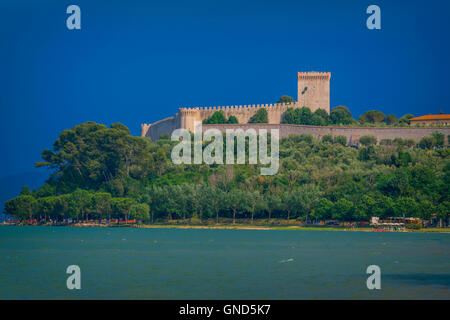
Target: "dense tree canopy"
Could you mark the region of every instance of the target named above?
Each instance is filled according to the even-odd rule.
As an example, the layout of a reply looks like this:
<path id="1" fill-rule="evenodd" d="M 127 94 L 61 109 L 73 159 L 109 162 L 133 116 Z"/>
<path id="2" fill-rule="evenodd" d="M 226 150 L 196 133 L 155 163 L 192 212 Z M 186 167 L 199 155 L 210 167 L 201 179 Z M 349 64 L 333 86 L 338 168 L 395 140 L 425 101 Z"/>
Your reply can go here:
<path id="1" fill-rule="evenodd" d="M 328 125 L 331 121 L 330 117 L 326 111 L 322 109 L 316 110 L 313 114 L 308 107 L 303 107 L 301 108 L 288 108 L 283 117 L 282 123 L 289 124 L 310 125 L 314 125 L 321 126 Z"/>
<path id="2" fill-rule="evenodd" d="M 400 118 L 399 121 L 401 123 L 408 124 L 409 126 L 410 122 L 409 119 L 413 118 L 414 116 L 411 114 L 406 114 Z"/>
<path id="3" fill-rule="evenodd" d="M 367 111 L 359 117 L 359 121 L 363 122 L 372 123 L 380 123 L 384 121 L 385 121 L 386 117 L 381 111 L 375 110 L 369 110 L 371 111 Z"/>
<path id="4" fill-rule="evenodd" d="M 203 120 L 203 124 L 224 124 L 231 123 L 229 124 L 238 123 L 238 119 L 234 116 L 230 116 L 227 120 L 222 110 L 217 110 L 219 111 L 215 111 L 213 115 L 210 118 Z"/>
<path id="5" fill-rule="evenodd" d="M 342 125 L 347 125 L 351 124 L 355 121 L 352 117 L 351 113 L 347 107 L 343 106 L 338 106 L 334 108 L 333 108 L 330 113 L 331 120 L 333 124 Z"/>
<path id="6" fill-rule="evenodd" d="M 174 143 L 169 138 L 151 142 L 149 138 L 131 136 L 127 128 L 119 123 L 108 127 L 90 121 L 61 132 L 51 150 L 44 150 L 42 154 L 43 161 L 36 164 L 50 169 L 51 175 L 45 184 L 36 190 L 23 189 L 20 195 L 6 202 L 5 212 L 22 220 L 33 219 L 59 221 L 66 219 L 82 220 L 119 219 L 133 219 L 152 222 L 175 220 L 185 221 L 192 219 L 217 221 L 224 220 L 285 219 L 307 221 L 330 219 L 353 221 L 366 221 L 373 215 L 384 217 L 403 215 L 427 218 L 433 215 L 445 218 L 449 217 L 450 199 L 450 148 L 437 148 L 442 143 L 442 135 L 434 134 L 418 144 L 402 139 L 395 139 L 386 144 L 368 143 L 357 150 L 346 146 L 345 137 L 326 136 L 318 140 L 309 135 L 288 136 L 280 140 L 280 166 L 278 174 L 271 176 L 260 176 L 260 165 L 175 165 L 169 160 Z"/>

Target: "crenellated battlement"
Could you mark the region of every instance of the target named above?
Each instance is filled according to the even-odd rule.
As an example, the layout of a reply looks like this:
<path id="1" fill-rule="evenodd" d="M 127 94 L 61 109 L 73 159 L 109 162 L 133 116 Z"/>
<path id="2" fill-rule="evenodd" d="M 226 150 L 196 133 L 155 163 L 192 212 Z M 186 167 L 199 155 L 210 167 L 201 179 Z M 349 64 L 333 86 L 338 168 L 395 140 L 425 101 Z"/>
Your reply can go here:
<path id="1" fill-rule="evenodd" d="M 309 72 L 298 72 L 298 76 L 297 74 L 298 79 L 312 79 L 310 78 L 322 79 L 326 80 L 327 79 L 329 80 L 331 77 L 331 72 L 320 72 L 313 71 Z"/>
<path id="2" fill-rule="evenodd" d="M 290 107 L 295 107 L 297 104 L 297 102 L 293 102 L 289 103 L 281 103 L 267 104 L 245 105 L 220 106 L 198 107 L 183 107 L 178 109 L 182 113 L 191 113 L 199 111 L 216 111 L 223 110 L 221 111 L 240 110 L 249 109 L 270 108 L 274 108 L 283 107 L 281 108 Z"/>

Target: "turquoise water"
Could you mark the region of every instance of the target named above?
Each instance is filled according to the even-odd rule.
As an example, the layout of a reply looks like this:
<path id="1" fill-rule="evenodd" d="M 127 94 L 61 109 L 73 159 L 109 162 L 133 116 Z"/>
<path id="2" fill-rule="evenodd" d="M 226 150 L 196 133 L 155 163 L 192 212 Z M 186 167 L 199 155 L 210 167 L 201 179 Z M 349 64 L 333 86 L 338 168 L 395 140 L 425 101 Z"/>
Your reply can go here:
<path id="1" fill-rule="evenodd" d="M 3 226 L 0 230 L 0 299 L 450 299 L 450 234 L 343 232 L 319 231 L 233 230 L 155 229 L 116 228 L 25 227 Z M 66 285 L 66 267 L 75 264 L 81 268 L 81 290 L 67 290 Z M 366 267 L 374 264 L 381 268 L 381 290 L 368 290 L 366 286 Z"/>

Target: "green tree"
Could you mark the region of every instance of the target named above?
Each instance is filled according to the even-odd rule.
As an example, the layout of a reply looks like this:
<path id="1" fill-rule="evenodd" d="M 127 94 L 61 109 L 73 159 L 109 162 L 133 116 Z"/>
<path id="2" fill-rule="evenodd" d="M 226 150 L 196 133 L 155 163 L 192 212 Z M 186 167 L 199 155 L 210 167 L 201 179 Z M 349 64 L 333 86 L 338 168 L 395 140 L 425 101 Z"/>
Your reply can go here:
<path id="1" fill-rule="evenodd" d="M 387 123 L 385 124 L 392 125 L 397 124 L 399 121 L 396 115 L 392 114 L 388 114 L 384 120 Z"/>
<path id="2" fill-rule="evenodd" d="M 381 111 L 375 110 L 369 110 L 371 111 L 366 111 L 364 114 L 359 117 L 359 121 L 363 122 L 372 123 L 382 122 L 384 121 L 386 117 Z"/>
<path id="3" fill-rule="evenodd" d="M 237 118 L 235 116 L 231 115 L 228 120 L 227 123 L 230 124 L 237 124 L 239 123 Z"/>
<path id="4" fill-rule="evenodd" d="M 283 211 L 287 213 L 287 220 L 290 220 L 291 216 L 291 214 L 296 212 L 298 209 L 298 205 L 296 196 L 295 192 L 292 191 L 283 193 L 281 197 L 282 201 L 282 205 Z"/>
<path id="5" fill-rule="evenodd" d="M 372 205 L 372 209 L 371 212 L 373 216 L 384 218 L 385 217 L 390 217 L 394 215 L 394 201 L 390 197 L 382 195 L 378 195 L 374 198 L 376 204 Z"/>
<path id="6" fill-rule="evenodd" d="M 402 197 L 398 199 L 397 200 L 394 207 L 394 212 L 396 216 L 409 217 L 416 217 L 418 216 L 419 208 L 418 204 L 416 202 L 413 198 L 407 197 Z"/>
<path id="7" fill-rule="evenodd" d="M 312 114 L 315 116 L 317 116 L 323 119 L 322 125 L 328 125 L 332 123 L 330 116 L 327 111 L 326 111 L 323 109 L 318 109 Z"/>
<path id="8" fill-rule="evenodd" d="M 248 199 L 242 191 L 238 189 L 233 189 L 227 194 L 226 201 L 228 208 L 230 208 L 233 214 L 233 224 L 237 223 L 236 222 L 236 214 L 239 213 L 245 212 L 249 208 Z"/>
<path id="9" fill-rule="evenodd" d="M 215 111 L 211 117 L 203 121 L 204 124 L 223 124 L 227 123 L 227 120 L 222 110 L 217 110 L 219 111 Z"/>
<path id="10" fill-rule="evenodd" d="M 332 202 L 326 198 L 321 198 L 318 202 L 317 206 L 314 211 L 312 215 L 315 219 L 317 219 L 322 220 L 331 218 L 332 212 L 334 206 L 333 202 Z"/>
<path id="11" fill-rule="evenodd" d="M 322 194 L 320 190 L 317 186 L 313 185 L 302 185 L 295 190 L 295 197 L 297 202 L 297 206 L 301 215 L 305 217 L 305 222 L 308 223 L 309 217 L 318 205 L 318 202 Z"/>
<path id="12" fill-rule="evenodd" d="M 133 219 L 140 221 L 148 221 L 150 218 L 150 210 L 148 204 L 144 203 L 138 203 L 140 204 L 135 204 L 131 205 L 129 212 L 130 218 Z"/>
<path id="13" fill-rule="evenodd" d="M 438 207 L 437 208 L 437 217 L 439 220 L 439 225 L 442 229 L 443 225 L 443 220 L 447 220 L 447 226 L 450 226 L 450 220 L 449 222 L 450 212 L 450 203 L 449 201 L 445 201 L 441 203 L 440 203 Z"/>
<path id="14" fill-rule="evenodd" d="M 259 191 L 254 191 L 250 192 L 247 192 L 248 206 L 248 210 L 250 211 L 251 215 L 251 222 L 253 225 L 254 219 L 254 217 L 255 213 L 260 212 L 266 209 L 267 208 L 267 204 L 266 200 L 262 197 Z"/>
<path id="15" fill-rule="evenodd" d="M 326 125 L 326 121 L 321 117 L 317 115 L 313 114 L 309 122 L 310 125 L 319 126 L 324 126 Z"/>
<path id="16" fill-rule="evenodd" d="M 77 188 L 74 192 L 70 194 L 69 206 L 74 213 L 75 217 L 78 221 L 79 215 L 83 216 L 87 215 L 87 213 L 91 205 L 92 201 L 92 196 L 88 191 Z"/>
<path id="17" fill-rule="evenodd" d="M 211 198 L 211 208 L 214 213 L 215 213 L 216 219 L 216 224 L 220 223 L 219 222 L 219 214 L 220 210 L 224 207 L 224 203 L 226 206 L 228 199 L 227 194 L 220 189 L 219 188 L 215 188 L 210 190 L 212 191 Z"/>
<path id="18" fill-rule="evenodd" d="M 333 136 L 331 134 L 327 134 L 327 135 L 322 136 L 322 142 L 327 143 L 333 143 Z"/>
<path id="19" fill-rule="evenodd" d="M 346 146 L 347 144 L 347 138 L 344 136 L 336 136 L 334 140 L 336 142 L 334 143 L 341 144 L 342 146 Z"/>
<path id="20" fill-rule="evenodd" d="M 282 209 L 282 201 L 281 197 L 277 194 L 275 193 L 271 193 L 267 199 L 267 203 L 268 219 L 270 221 L 272 213 L 274 210 L 278 210 Z"/>
<path id="21" fill-rule="evenodd" d="M 360 137 L 359 141 L 362 145 L 367 146 L 373 145 L 377 143 L 377 140 L 375 136 L 371 135 L 365 135 L 361 137 Z"/>
<path id="22" fill-rule="evenodd" d="M 409 126 L 410 122 L 410 119 L 414 117 L 412 114 L 406 114 L 400 118 L 399 121 L 401 123 L 408 124 Z"/>
<path id="23" fill-rule="evenodd" d="M 20 195 L 17 197 L 6 201 L 5 206 L 5 213 L 15 217 L 23 220 L 28 219 L 33 219 L 34 210 L 36 205 L 36 201 L 34 197 L 30 195 Z"/>
<path id="24" fill-rule="evenodd" d="M 443 146 L 445 142 L 445 135 L 440 132 L 436 131 L 434 131 L 431 136 L 434 138 L 434 144 L 437 146 Z"/>
<path id="25" fill-rule="evenodd" d="M 279 100 L 278 103 L 293 103 L 296 101 L 291 97 L 286 95 L 282 95 Z"/>
<path id="26" fill-rule="evenodd" d="M 370 216 L 374 215 L 373 213 L 373 209 L 376 204 L 376 202 L 373 198 L 368 195 L 363 195 L 359 202 L 356 204 L 355 209 L 355 213 L 354 217 L 359 220 L 367 220 Z"/>
<path id="27" fill-rule="evenodd" d="M 330 116 L 331 120 L 334 124 L 339 124 L 348 125 L 352 123 L 354 121 L 352 117 L 351 113 L 347 107 L 343 106 L 337 106 L 331 110 Z"/>
<path id="28" fill-rule="evenodd" d="M 418 146 L 425 149 L 432 149 L 436 144 L 436 140 L 431 136 L 425 136 L 419 141 Z"/>
<path id="29" fill-rule="evenodd" d="M 286 112 L 284 114 L 282 123 L 289 124 L 297 124 L 310 125 L 312 120 L 312 114 L 311 110 L 307 107 L 304 107 L 300 108 L 288 108 Z"/>
<path id="30" fill-rule="evenodd" d="M 297 119 L 297 115 L 294 108 L 288 108 L 284 114 L 283 115 L 282 123 L 287 124 L 297 124 L 300 120 Z"/>
<path id="31" fill-rule="evenodd" d="M 44 215 L 44 219 L 45 223 L 47 221 L 47 217 L 51 217 L 54 216 L 56 208 L 57 197 L 53 196 L 48 196 L 44 197 L 41 197 L 37 199 L 37 205 L 36 203 L 37 209 L 35 210 L 39 213 Z"/>
<path id="32" fill-rule="evenodd" d="M 33 193 L 28 186 L 23 186 L 21 190 L 20 195 L 33 195 Z"/>
<path id="33" fill-rule="evenodd" d="M 163 148 L 158 148 L 155 153 L 154 156 L 154 160 L 157 173 L 158 176 L 160 177 L 166 169 L 168 165 L 168 161 L 167 158 L 166 153 Z"/>
<path id="34" fill-rule="evenodd" d="M 203 186 L 198 187 L 197 193 L 198 201 L 198 214 L 201 222 L 205 216 L 210 218 L 213 217 L 216 212 L 214 210 L 213 199 L 214 201 L 214 192 L 212 188 L 210 186 L 206 185 L 201 185 Z"/>
<path id="35" fill-rule="evenodd" d="M 111 128 L 92 122 L 87 122 L 63 131 L 55 142 L 52 151 L 47 149 L 42 152 L 42 157 L 44 161 L 36 163 L 36 167 L 46 166 L 55 171 L 55 175 L 59 176 L 59 185 L 72 192 L 77 187 L 86 189 L 90 188 L 98 189 L 100 185 L 117 177 L 129 176 L 132 164 L 148 157 L 148 140 L 131 136 L 125 126 L 121 124 L 113 124 Z"/>
<path id="36" fill-rule="evenodd" d="M 353 214 L 352 216 L 353 209 L 354 207 L 353 202 L 344 198 L 341 198 L 334 204 L 332 212 L 332 216 L 334 219 L 343 220 L 352 220 Z"/>
<path id="37" fill-rule="evenodd" d="M 112 210 L 118 218 L 124 217 L 126 221 L 127 220 L 130 213 L 130 210 L 133 204 L 135 204 L 135 199 L 127 197 L 121 197 L 117 198 L 111 198 L 110 201 L 111 208 Z M 108 199 L 104 199 L 105 202 Z"/>
<path id="38" fill-rule="evenodd" d="M 249 121 L 249 123 L 268 123 L 268 114 L 266 108 L 261 108 L 257 110 L 257 111 Z"/>
<path id="39" fill-rule="evenodd" d="M 104 218 L 111 213 L 111 195 L 108 193 L 101 192 L 93 194 L 93 199 L 92 197 L 93 204 L 92 208 L 99 218 L 100 219 Z"/>

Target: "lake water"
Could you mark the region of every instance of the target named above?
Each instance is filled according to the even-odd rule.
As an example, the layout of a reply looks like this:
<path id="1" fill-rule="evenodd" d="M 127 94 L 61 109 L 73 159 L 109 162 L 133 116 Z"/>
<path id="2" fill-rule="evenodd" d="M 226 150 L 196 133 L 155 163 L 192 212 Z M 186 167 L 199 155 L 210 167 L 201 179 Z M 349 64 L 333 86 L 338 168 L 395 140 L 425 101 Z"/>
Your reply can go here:
<path id="1" fill-rule="evenodd" d="M 156 229 L 117 228 L 27 227 L 1 226 L 0 231 L 0 299 L 450 299 L 450 234 L 309 231 Z M 81 290 L 68 290 L 66 286 L 66 268 L 70 265 L 78 265 L 81 269 Z M 366 268 L 370 265 L 378 265 L 381 269 L 381 290 L 368 290 L 366 284 Z"/>

